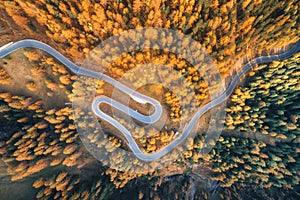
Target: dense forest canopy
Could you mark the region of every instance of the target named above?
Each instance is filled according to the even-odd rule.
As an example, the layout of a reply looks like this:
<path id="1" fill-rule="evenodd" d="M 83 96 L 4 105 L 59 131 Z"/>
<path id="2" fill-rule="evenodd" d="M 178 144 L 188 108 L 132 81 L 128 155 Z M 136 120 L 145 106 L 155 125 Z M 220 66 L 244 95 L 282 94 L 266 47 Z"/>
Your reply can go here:
<path id="1" fill-rule="evenodd" d="M 187 149 L 180 153 L 176 161 L 162 169 L 137 173 L 138 168 L 151 168 L 137 159 L 129 160 L 133 165 L 125 165 L 124 157 L 115 151 L 117 148 L 128 149 L 126 142 L 113 128 L 101 121 L 105 129 L 106 143 L 91 132 L 87 137 L 97 148 L 110 153 L 106 163 L 101 163 L 90 154 L 83 144 L 76 129 L 72 107 L 73 95 L 94 89 L 97 95 L 111 95 L 112 86 L 104 81 L 87 78 L 86 83 L 89 87 L 81 85 L 76 74 L 72 74 L 67 68 L 49 54 L 29 47 L 17 51 L 0 60 L 0 169 L 0 196 L 9 199 L 19 198 L 8 192 L 14 184 L 20 184 L 18 188 L 31 188 L 24 192 L 26 198 L 49 199 L 205 199 L 213 198 L 228 199 L 266 198 L 276 199 L 280 196 L 284 199 L 299 199 L 300 161 L 299 157 L 300 111 L 300 52 L 288 59 L 255 66 L 241 81 L 227 102 L 226 115 L 223 132 L 209 154 L 203 155 L 201 151 L 205 145 L 206 121 L 210 113 L 198 122 L 204 126 L 193 138 L 189 138 L 186 142 Z M 299 12 L 300 2 L 296 0 L 281 1 L 277 0 L 264 1 L 260 0 L 207 0 L 203 1 L 163 0 L 146 1 L 140 0 L 117 1 L 93 0 L 72 1 L 56 0 L 2 0 L 0 4 L 0 46 L 12 41 L 30 38 L 42 41 L 52 46 L 76 64 L 83 64 L 93 50 L 102 42 L 112 36 L 131 29 L 146 27 L 167 28 L 186 35 L 198 42 L 212 58 L 224 80 L 231 80 L 236 70 L 248 61 L 258 56 L 280 53 L 299 40 Z M 207 103 L 210 93 L 202 76 L 191 64 L 178 55 L 167 51 L 151 49 L 144 49 L 137 51 L 125 53 L 110 64 L 105 73 L 118 80 L 137 67 L 149 63 L 165 65 L 181 74 L 193 89 L 199 107 Z M 169 126 L 161 130 L 152 129 L 146 132 L 143 128 L 133 127 L 137 143 L 148 153 L 155 152 L 170 143 L 174 138 L 177 132 L 175 128 L 183 117 L 184 107 L 179 103 L 181 99 L 186 99 L 163 87 L 155 85 L 148 85 L 139 90 L 150 95 L 161 96 L 159 100 L 168 110 L 167 114 Z M 118 170 L 108 167 L 111 163 L 120 163 Z M 87 113 L 82 112 L 80 117 L 90 118 Z M 158 38 L 161 37 L 151 33 L 149 37 Z M 165 41 L 173 41 L 171 34 Z M 169 77 L 171 83 L 174 77 Z"/>

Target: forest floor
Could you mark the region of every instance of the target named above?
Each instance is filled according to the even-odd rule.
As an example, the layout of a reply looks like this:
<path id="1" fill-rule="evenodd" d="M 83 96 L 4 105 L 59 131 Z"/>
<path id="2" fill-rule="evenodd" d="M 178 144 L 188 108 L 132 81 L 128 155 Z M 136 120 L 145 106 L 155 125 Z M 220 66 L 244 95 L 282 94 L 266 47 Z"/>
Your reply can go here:
<path id="1" fill-rule="evenodd" d="M 11 181 L 11 177 L 6 171 L 6 165 L 0 158 L 0 185 L 1 183 L 0 190 L 0 198 L 5 197 L 5 200 L 19 200 L 30 199 L 34 199 L 36 191 L 28 182 L 34 180 L 29 180 L 30 178 L 19 181 L 13 182 Z"/>
<path id="2" fill-rule="evenodd" d="M 66 90 L 59 88 L 55 91 L 50 91 L 47 87 L 45 83 L 45 78 L 50 79 L 54 79 L 50 67 L 46 68 L 46 77 L 41 77 L 33 76 L 31 72 L 31 68 L 34 67 L 34 63 L 29 63 L 22 53 L 22 49 L 18 51 L 13 53 L 9 55 L 9 58 L 2 59 L 0 65 L 2 65 L 11 78 L 12 80 L 10 84 L 0 85 L 0 92 L 11 92 L 16 95 L 21 95 L 31 97 L 36 101 L 41 99 L 44 104 L 46 109 L 56 107 L 60 107 L 64 106 L 64 103 L 68 101 L 66 94 Z M 29 81 L 33 81 L 37 87 L 35 91 L 31 91 L 25 86 Z"/>

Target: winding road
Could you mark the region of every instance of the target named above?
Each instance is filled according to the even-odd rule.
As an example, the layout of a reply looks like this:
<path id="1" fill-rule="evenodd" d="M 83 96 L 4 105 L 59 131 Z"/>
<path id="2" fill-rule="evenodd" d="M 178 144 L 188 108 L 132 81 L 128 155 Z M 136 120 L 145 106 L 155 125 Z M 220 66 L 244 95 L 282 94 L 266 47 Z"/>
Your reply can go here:
<path id="1" fill-rule="evenodd" d="M 282 53 L 276 55 L 264 56 L 258 57 L 246 63 L 234 77 L 230 84 L 222 94 L 205 105 L 195 113 L 191 120 L 184 129 L 180 138 L 174 140 L 162 149 L 157 152 L 151 153 L 143 153 L 141 149 L 139 148 L 132 135 L 123 125 L 113 118 L 100 110 L 99 105 L 103 103 L 109 104 L 119 110 L 140 121 L 147 124 L 152 124 L 159 120 L 163 111 L 161 104 L 156 100 L 145 95 L 139 93 L 131 89 L 117 81 L 106 75 L 101 73 L 82 68 L 73 63 L 57 51 L 48 45 L 39 41 L 33 40 L 22 40 L 15 43 L 10 43 L 1 47 L 0 48 L 0 59 L 21 48 L 29 47 L 40 49 L 48 53 L 57 59 L 74 73 L 76 74 L 104 80 L 127 94 L 136 101 L 143 104 L 148 103 L 152 105 L 155 109 L 151 115 L 147 116 L 140 113 L 106 96 L 99 96 L 95 98 L 92 104 L 92 110 L 97 116 L 106 121 L 115 127 L 124 135 L 128 142 L 129 147 L 138 159 L 146 162 L 150 162 L 158 159 L 165 155 L 185 140 L 195 126 L 202 115 L 212 108 L 220 104 L 230 97 L 242 76 L 246 74 L 253 66 L 274 61 L 280 61 L 288 58 L 299 51 L 300 47 L 300 40 L 294 44 L 291 48 Z"/>

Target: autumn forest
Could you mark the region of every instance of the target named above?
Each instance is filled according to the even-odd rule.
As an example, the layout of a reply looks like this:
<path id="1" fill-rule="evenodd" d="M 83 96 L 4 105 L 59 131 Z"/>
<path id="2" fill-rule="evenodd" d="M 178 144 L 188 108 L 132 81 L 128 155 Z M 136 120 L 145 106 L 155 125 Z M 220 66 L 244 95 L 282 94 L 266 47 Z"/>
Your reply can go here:
<path id="1" fill-rule="evenodd" d="M 121 101 L 123 97 L 112 93 L 114 86 L 102 80 L 77 75 L 48 53 L 32 48 L 22 48 L 0 59 L 0 199 L 162 199 L 299 199 L 300 163 L 300 51 L 287 59 L 256 65 L 241 79 L 226 103 L 217 108 L 224 112 L 224 119 L 216 122 L 213 132 L 223 132 L 216 140 L 207 140 L 208 122 L 214 112 L 207 112 L 199 121 L 200 128 L 184 141 L 184 148 L 178 147 L 167 156 L 172 162 L 163 161 L 161 165 L 154 162 L 146 163 L 135 157 L 128 158 L 116 149 L 130 151 L 125 138 L 105 121 L 99 120 L 95 121 L 91 113 L 74 106 L 77 96 L 89 93 L 114 97 Z M 300 38 L 300 2 L 296 0 L 252 0 L 155 0 L 151 1 L 137 0 L 69 0 L 1 0 L 0 5 L 0 46 L 28 38 L 38 40 L 51 46 L 78 66 L 85 67 L 90 55 L 97 50 L 97 46 L 110 37 L 131 29 L 155 27 L 169 29 L 188 36 L 199 43 L 212 60 L 217 70 L 210 73 L 211 78 L 219 74 L 226 87 L 243 64 L 257 57 L 280 53 L 290 48 Z M 124 53 L 110 64 L 104 73 L 117 80 L 126 79 L 134 83 L 139 92 L 157 99 L 166 110 L 165 115 L 166 121 L 163 128 L 138 126 L 128 123 L 119 116 L 118 120 L 131 131 L 138 146 L 146 153 L 152 153 L 162 149 L 180 136 L 181 121 L 189 121 L 191 117 L 187 111 L 194 112 L 208 102 L 214 91 L 210 90 L 199 70 L 184 58 L 170 51 L 153 49 L 142 49 Z M 167 70 L 149 71 L 144 74 L 131 75 L 130 72 L 149 63 L 166 66 L 183 77 L 193 93 L 194 100 L 189 95 L 190 90 L 178 89 L 178 94 L 161 85 L 140 85 L 156 76 L 169 86 L 179 80 Z M 143 37 L 168 43 L 175 42 L 174 34 L 162 35 L 155 31 L 149 32 L 145 31 Z M 88 151 L 85 142 L 101 153 L 101 162 Z M 149 108 L 130 101 L 132 107 L 146 112 Z M 98 123 L 103 127 L 103 135 L 95 135 Z M 107 54 L 120 50 L 112 46 L 107 46 Z M 78 130 L 89 128 L 84 140 Z M 212 147 L 208 154 L 203 154 L 203 149 Z M 220 84 L 216 79 L 212 78 L 211 83 Z M 110 113 L 114 112 L 108 107 L 102 106 Z M 200 50 L 196 49 L 193 53 L 196 57 Z M 209 64 L 203 68 L 209 70 Z M 172 51 L 177 51 L 174 44 Z"/>

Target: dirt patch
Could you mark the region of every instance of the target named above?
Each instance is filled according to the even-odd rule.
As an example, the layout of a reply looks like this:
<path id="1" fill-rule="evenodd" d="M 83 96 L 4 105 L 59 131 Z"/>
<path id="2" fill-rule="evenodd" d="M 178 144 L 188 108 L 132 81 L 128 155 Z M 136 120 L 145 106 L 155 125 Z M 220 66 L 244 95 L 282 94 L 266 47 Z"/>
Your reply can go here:
<path id="1" fill-rule="evenodd" d="M 59 107 L 64 106 L 64 103 L 68 101 L 66 94 L 66 90 L 62 88 L 58 88 L 56 91 L 52 91 L 46 87 L 45 81 L 45 77 L 39 77 L 33 76 L 31 72 L 31 68 L 34 67 L 34 64 L 27 61 L 27 60 L 23 54 L 23 50 L 19 50 L 11 54 L 5 58 L 0 60 L 0 65 L 4 68 L 11 78 L 13 80 L 8 84 L 0 85 L 0 92 L 10 92 L 15 95 L 22 95 L 31 97 L 35 100 L 43 100 L 46 109 L 59 106 Z M 35 91 L 31 91 L 25 86 L 29 81 L 33 81 L 37 86 Z M 46 69 L 46 78 L 53 78 L 51 69 Z"/>

